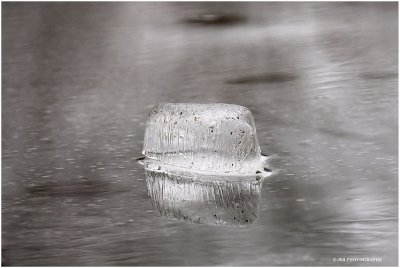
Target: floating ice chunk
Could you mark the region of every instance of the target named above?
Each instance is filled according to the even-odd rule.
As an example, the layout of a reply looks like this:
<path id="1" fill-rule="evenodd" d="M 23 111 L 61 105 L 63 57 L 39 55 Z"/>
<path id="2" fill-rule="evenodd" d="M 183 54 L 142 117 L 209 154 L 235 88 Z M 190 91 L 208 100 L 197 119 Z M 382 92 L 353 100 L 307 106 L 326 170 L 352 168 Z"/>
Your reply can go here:
<path id="1" fill-rule="evenodd" d="M 261 192 L 262 182 L 254 177 L 233 177 L 203 176 L 195 178 L 183 175 L 183 176 L 145 169 L 147 187 L 154 209 L 164 216 L 176 219 L 183 220 L 193 223 L 200 223 L 216 225 L 244 226 L 254 222 L 257 217 Z"/>
<path id="2" fill-rule="evenodd" d="M 250 110 L 242 106 L 230 104 L 200 104 L 166 103 L 155 106 L 149 115 L 146 125 L 143 153 L 146 157 L 157 160 L 161 163 L 195 171 L 201 171 L 217 173 L 246 174 L 254 174 L 263 170 L 263 162 L 257 138 L 254 120 Z"/>

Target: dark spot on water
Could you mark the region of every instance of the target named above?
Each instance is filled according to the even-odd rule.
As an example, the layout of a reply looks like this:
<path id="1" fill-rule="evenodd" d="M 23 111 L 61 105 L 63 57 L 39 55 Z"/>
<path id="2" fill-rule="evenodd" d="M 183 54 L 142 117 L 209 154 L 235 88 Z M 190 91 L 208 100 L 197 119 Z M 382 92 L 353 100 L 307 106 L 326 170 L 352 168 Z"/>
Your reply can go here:
<path id="1" fill-rule="evenodd" d="M 180 112 L 180 114 L 181 116 L 183 112 Z"/>
<path id="2" fill-rule="evenodd" d="M 348 131 L 340 129 L 341 128 L 335 127 L 337 128 L 323 126 L 323 127 L 316 128 L 317 131 L 326 135 L 335 137 L 340 138 L 358 139 L 362 139 L 363 137 L 355 132 L 351 130 Z"/>
<path id="3" fill-rule="evenodd" d="M 185 23 L 203 25 L 220 25 L 222 26 L 227 25 L 231 25 L 239 23 L 245 21 L 244 17 L 238 15 L 225 13 L 208 13 L 206 14 L 201 14 L 196 17 L 192 18 L 188 18 L 184 20 Z"/>
<path id="4" fill-rule="evenodd" d="M 262 172 L 260 171 L 256 171 L 256 174 L 260 174 Z"/>
<path id="5" fill-rule="evenodd" d="M 246 84 L 267 83 L 279 83 L 291 81 L 297 79 L 297 76 L 293 74 L 287 73 L 268 73 L 264 74 L 260 74 L 256 75 L 244 76 L 239 78 L 226 81 L 226 83 L 231 84 Z"/>
<path id="6" fill-rule="evenodd" d="M 111 190 L 108 182 L 101 181 L 97 180 L 92 180 L 85 177 L 80 177 L 78 180 L 61 182 L 44 183 L 39 185 L 29 186 L 25 188 L 26 192 L 33 195 L 54 196 L 76 195 L 79 196 L 90 195 L 109 192 Z"/>
<path id="7" fill-rule="evenodd" d="M 213 130 L 210 131 L 213 132 Z"/>
<path id="8" fill-rule="evenodd" d="M 6 249 L 2 248 L 2 258 L 1 262 L 2 266 L 11 266 L 9 262 L 8 263 L 8 259 L 6 262 L 5 254 L 6 256 L 5 252 L 6 254 Z"/>
<path id="9" fill-rule="evenodd" d="M 268 172 L 272 172 L 272 170 L 268 168 L 264 168 L 264 171 Z"/>
<path id="10" fill-rule="evenodd" d="M 135 161 L 140 161 L 145 159 L 145 157 L 138 157 L 140 158 L 136 158 Z"/>
<path id="11" fill-rule="evenodd" d="M 231 136 L 233 133 L 234 132 L 230 132 Z"/>
<path id="12" fill-rule="evenodd" d="M 398 76 L 398 74 L 393 72 L 366 72 L 368 73 L 364 73 L 360 74 L 360 77 L 367 79 L 386 79 L 397 78 Z"/>

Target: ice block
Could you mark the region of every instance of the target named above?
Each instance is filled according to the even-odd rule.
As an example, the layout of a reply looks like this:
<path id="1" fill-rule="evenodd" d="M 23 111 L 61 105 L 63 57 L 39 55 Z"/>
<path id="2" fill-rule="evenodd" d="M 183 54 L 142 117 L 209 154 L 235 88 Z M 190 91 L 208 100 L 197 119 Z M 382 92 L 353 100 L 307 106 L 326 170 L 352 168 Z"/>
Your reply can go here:
<path id="1" fill-rule="evenodd" d="M 195 171 L 228 174 L 255 174 L 263 171 L 263 160 L 256 134 L 254 119 L 249 109 L 239 105 L 218 103 L 208 104 L 173 103 L 163 103 L 155 106 L 147 118 L 143 149 L 142 153 L 147 157 L 156 160 L 160 163 Z"/>

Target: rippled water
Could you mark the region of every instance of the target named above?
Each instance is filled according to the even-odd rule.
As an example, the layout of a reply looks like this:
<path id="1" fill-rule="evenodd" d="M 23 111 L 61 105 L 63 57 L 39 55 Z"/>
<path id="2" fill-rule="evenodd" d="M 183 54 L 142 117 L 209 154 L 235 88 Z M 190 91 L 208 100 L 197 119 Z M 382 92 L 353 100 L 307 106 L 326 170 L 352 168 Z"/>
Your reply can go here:
<path id="1" fill-rule="evenodd" d="M 4 3 L 3 7 L 2 244 L 2 260 L 5 265 L 255 265 L 263 266 L 307 265 L 397 265 L 398 188 L 397 175 L 398 152 L 397 3 L 45 3 Z M 152 107 L 159 102 L 219 102 L 239 104 L 249 108 L 254 115 L 261 151 L 273 155 L 270 165 L 280 173 L 263 181 L 259 199 L 258 210 L 256 221 L 243 227 L 198 224 L 162 216 L 149 195 L 144 170 L 134 160 L 141 155 L 145 120 Z M 381 262 L 335 262 L 332 258 L 377 257 Z"/>

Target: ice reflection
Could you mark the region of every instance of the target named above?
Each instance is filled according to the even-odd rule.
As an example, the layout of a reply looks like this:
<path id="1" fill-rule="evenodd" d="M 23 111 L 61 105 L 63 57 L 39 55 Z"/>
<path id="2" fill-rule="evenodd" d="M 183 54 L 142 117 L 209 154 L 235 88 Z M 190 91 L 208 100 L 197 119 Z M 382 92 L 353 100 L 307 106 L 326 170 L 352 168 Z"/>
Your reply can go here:
<path id="1" fill-rule="evenodd" d="M 256 220 L 258 211 L 263 178 L 257 177 L 229 177 L 195 176 L 168 173 L 146 169 L 145 171 L 148 193 L 152 201 L 153 208 L 163 216 L 187 221 L 193 223 L 200 223 L 214 225 L 244 226 L 252 223 Z"/>

